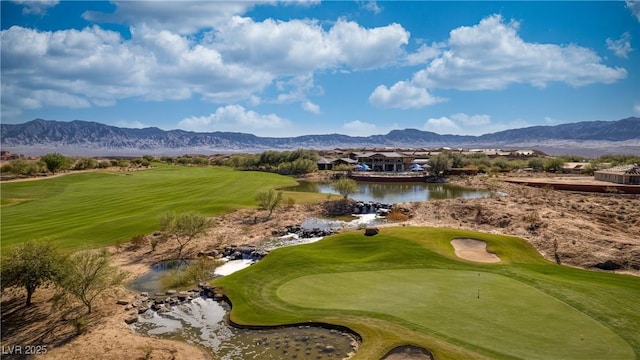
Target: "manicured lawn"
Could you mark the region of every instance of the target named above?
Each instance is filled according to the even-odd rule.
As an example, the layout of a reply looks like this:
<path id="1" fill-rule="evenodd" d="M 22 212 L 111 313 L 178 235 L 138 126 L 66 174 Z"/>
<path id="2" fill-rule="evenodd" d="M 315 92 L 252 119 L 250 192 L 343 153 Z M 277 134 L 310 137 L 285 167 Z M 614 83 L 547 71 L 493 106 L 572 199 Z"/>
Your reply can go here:
<path id="1" fill-rule="evenodd" d="M 216 215 L 239 208 L 255 206 L 255 193 L 275 187 L 296 185 L 292 178 L 267 173 L 236 171 L 228 168 L 205 167 L 162 166 L 154 169 L 128 173 L 118 172 L 113 173 L 97 172 L 71 174 L 56 178 L 35 181 L 1 183 L 1 223 L 2 249 L 29 239 L 50 238 L 58 240 L 64 247 L 75 248 L 86 246 L 92 247 L 111 245 L 119 241 L 128 241 L 133 235 L 153 232 L 157 227 L 157 217 L 164 211 L 169 210 L 178 212 L 193 211 L 208 215 Z M 308 196 L 295 199 L 300 202 L 309 201 Z"/>
<path id="2" fill-rule="evenodd" d="M 383 229 L 379 235 L 367 238 L 358 232 L 335 235 L 314 244 L 278 249 L 257 264 L 215 282 L 229 297 L 233 304 L 231 319 L 241 324 L 270 325 L 315 321 L 347 326 L 362 335 L 363 343 L 357 354 L 357 359 L 377 359 L 395 346 L 406 344 L 422 346 L 434 352 L 438 359 L 463 359 L 486 358 L 509 359 L 634 359 L 640 356 L 640 282 L 636 277 L 580 270 L 556 265 L 541 258 L 533 248 L 520 239 L 461 230 L 409 227 Z M 469 237 L 485 240 L 491 252 L 495 252 L 503 261 L 497 264 L 480 264 L 458 259 L 448 241 L 457 237 Z"/>

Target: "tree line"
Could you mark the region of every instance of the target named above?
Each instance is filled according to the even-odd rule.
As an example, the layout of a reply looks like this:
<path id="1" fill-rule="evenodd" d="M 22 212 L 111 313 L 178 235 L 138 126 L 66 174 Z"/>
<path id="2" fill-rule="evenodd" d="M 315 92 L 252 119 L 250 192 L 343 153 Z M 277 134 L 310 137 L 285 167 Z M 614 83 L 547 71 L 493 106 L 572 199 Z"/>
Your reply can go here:
<path id="1" fill-rule="evenodd" d="M 74 170 L 82 170 L 103 169 L 111 167 L 129 168 L 130 167 L 150 167 L 154 158 L 152 155 L 145 155 L 142 157 L 128 160 L 124 159 L 98 160 L 94 158 L 86 157 L 75 158 L 66 156 L 59 153 L 49 153 L 44 155 L 38 160 L 29 160 L 17 159 L 11 160 L 0 168 L 0 172 L 5 175 L 22 176 L 35 176 L 41 174 L 54 174 L 65 171 Z"/>

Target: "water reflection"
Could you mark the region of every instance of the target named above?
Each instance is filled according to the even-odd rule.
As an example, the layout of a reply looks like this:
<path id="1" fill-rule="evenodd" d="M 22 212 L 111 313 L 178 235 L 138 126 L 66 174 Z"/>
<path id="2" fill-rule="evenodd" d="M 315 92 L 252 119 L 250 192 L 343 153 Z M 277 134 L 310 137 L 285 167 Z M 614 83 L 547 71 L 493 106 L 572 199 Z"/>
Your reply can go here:
<path id="1" fill-rule="evenodd" d="M 378 202 L 390 204 L 404 202 L 414 202 L 452 198 L 472 198 L 485 197 L 489 196 L 489 192 L 485 190 L 469 189 L 457 186 L 446 184 L 422 183 L 388 183 L 366 182 L 358 182 L 358 192 L 349 196 L 354 200 L 366 202 Z M 285 188 L 288 191 L 311 192 L 333 194 L 337 194 L 330 183 L 306 182 L 301 182 L 297 186 Z"/>

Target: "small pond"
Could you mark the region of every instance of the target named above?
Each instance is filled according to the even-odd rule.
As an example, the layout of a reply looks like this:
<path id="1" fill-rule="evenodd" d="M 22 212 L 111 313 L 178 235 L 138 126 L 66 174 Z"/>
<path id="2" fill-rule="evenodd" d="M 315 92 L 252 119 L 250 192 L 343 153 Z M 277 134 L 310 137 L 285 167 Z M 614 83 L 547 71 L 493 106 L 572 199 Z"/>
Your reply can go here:
<path id="1" fill-rule="evenodd" d="M 357 341 L 352 335 L 319 327 L 297 326 L 260 330 L 249 330 L 230 327 L 222 320 L 229 308 L 211 299 L 197 298 L 190 302 L 177 306 L 170 312 L 160 313 L 150 310 L 141 315 L 138 322 L 131 325 L 136 331 L 153 336 L 184 341 L 211 349 L 215 354 L 217 359 L 227 360 L 250 359 L 344 359 L 357 350 Z"/>
<path id="2" fill-rule="evenodd" d="M 405 202 L 416 202 L 441 199 L 456 198 L 476 198 L 489 196 L 490 192 L 486 190 L 474 189 L 470 189 L 449 184 L 431 183 L 404 183 L 358 182 L 358 192 L 348 196 L 356 201 L 369 202 L 377 202 L 389 204 Z M 337 194 L 330 183 L 306 182 L 300 182 L 300 185 L 284 188 L 288 191 L 310 192 L 332 194 Z"/>

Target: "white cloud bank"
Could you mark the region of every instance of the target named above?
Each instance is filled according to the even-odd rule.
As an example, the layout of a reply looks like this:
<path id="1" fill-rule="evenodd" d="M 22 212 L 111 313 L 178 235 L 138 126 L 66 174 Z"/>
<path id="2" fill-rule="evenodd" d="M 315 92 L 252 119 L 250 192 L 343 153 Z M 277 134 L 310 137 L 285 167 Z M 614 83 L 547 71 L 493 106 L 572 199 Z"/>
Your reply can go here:
<path id="1" fill-rule="evenodd" d="M 364 122 L 359 120 L 356 120 L 343 124 L 341 133 L 343 133 L 352 136 L 367 136 L 372 135 L 385 134 L 394 129 L 399 129 L 399 125 L 396 123 L 392 124 L 389 126 L 379 126 L 375 124 Z"/>
<path id="2" fill-rule="evenodd" d="M 247 129 L 252 129 L 261 130 L 261 134 L 269 134 L 273 136 L 278 135 L 291 124 L 288 120 L 281 118 L 274 114 L 263 115 L 254 111 L 248 110 L 239 105 L 227 105 L 229 106 L 220 107 L 213 113 L 203 116 L 196 116 L 185 118 L 178 123 L 178 126 L 183 129 L 201 132 L 221 131 L 240 132 L 247 132 Z"/>
<path id="3" fill-rule="evenodd" d="M 562 46 L 553 44 L 528 43 L 518 36 L 519 23 L 514 21 L 507 22 L 499 15 L 493 15 L 484 19 L 477 25 L 460 27 L 451 31 L 449 39 L 442 46 L 440 54 L 430 61 L 425 68 L 415 73 L 410 81 L 400 81 L 388 89 L 384 86 L 376 88 L 370 98 L 372 104 L 380 107 L 407 108 L 407 103 L 401 94 L 411 88 L 414 95 L 421 88 L 426 91 L 436 89 L 477 90 L 501 90 L 513 84 L 527 84 L 537 87 L 544 87 L 551 82 L 562 82 L 576 87 L 597 83 L 611 83 L 627 77 L 626 69 L 609 67 L 603 64 L 601 59 L 593 50 L 575 45 Z M 436 103 L 426 101 L 410 102 L 411 107 L 420 107 Z M 375 95 L 382 90 L 386 90 L 384 96 Z"/>
<path id="4" fill-rule="evenodd" d="M 383 108 L 395 108 L 406 109 L 423 107 L 445 101 L 447 100 L 442 98 L 431 96 L 425 88 L 415 86 L 408 82 L 402 81 L 395 83 L 390 89 L 383 85 L 378 86 L 369 97 L 369 102 L 375 106 Z"/>
<path id="5" fill-rule="evenodd" d="M 116 1 L 116 11 L 112 14 L 85 12 L 84 17 L 89 20 L 127 23 L 130 27 L 131 39 L 125 39 L 117 32 L 102 29 L 97 25 L 78 30 L 43 31 L 16 26 L 1 31 L 2 81 L 2 115 L 19 114 L 25 108 L 34 109 L 46 106 L 76 107 L 111 106 L 121 99 L 134 98 L 156 101 L 186 99 L 197 97 L 213 103 L 224 104 L 244 102 L 248 104 L 298 102 L 305 111 L 317 114 L 321 109 L 309 99 L 309 93 L 318 94 L 322 92 L 313 83 L 314 74 L 319 71 L 334 70 L 356 71 L 384 67 L 394 63 L 403 55 L 403 46 L 408 43 L 409 33 L 397 23 L 369 29 L 341 18 L 325 30 L 316 20 L 279 21 L 271 19 L 260 21 L 238 15 L 254 6 L 251 2 L 196 2 Z M 272 99 L 261 99 L 267 89 L 276 89 L 278 81 L 288 84 Z M 313 2 L 293 3 L 312 6 Z M 62 101 L 49 101 L 57 97 Z"/>
<path id="6" fill-rule="evenodd" d="M 524 121 L 518 120 L 507 123 L 493 123 L 489 115 L 484 114 L 470 115 L 463 113 L 459 113 L 448 116 L 436 118 L 430 118 L 426 120 L 422 130 L 434 132 L 440 134 L 465 135 L 480 135 L 497 132 L 511 128 L 520 128 L 530 126 Z"/>

